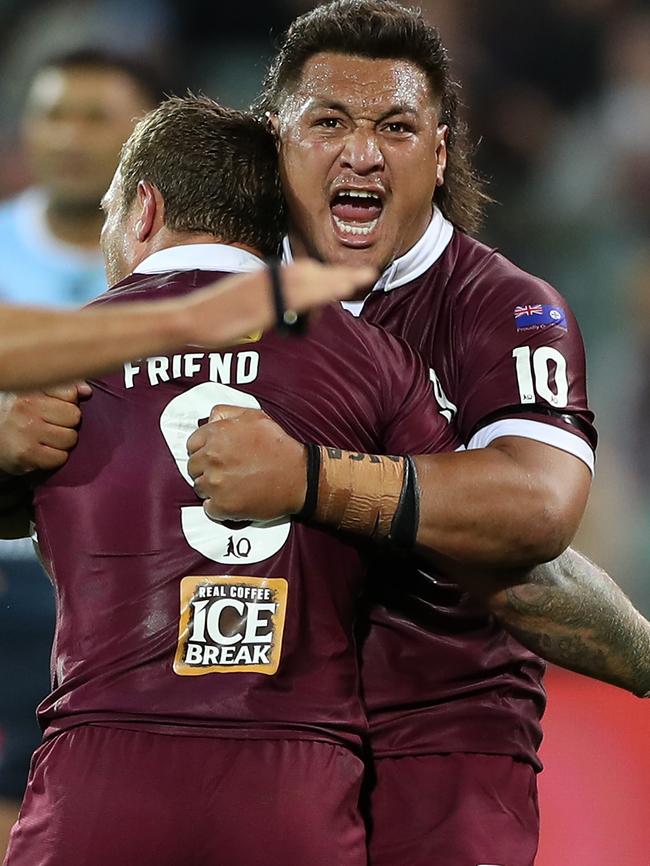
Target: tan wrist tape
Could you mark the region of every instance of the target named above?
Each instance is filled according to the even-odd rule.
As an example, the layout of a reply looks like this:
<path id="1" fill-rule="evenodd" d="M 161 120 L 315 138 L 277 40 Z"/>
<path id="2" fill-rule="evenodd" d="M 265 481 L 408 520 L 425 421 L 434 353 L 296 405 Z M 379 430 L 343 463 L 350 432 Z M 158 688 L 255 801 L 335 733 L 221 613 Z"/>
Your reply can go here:
<path id="1" fill-rule="evenodd" d="M 400 502 L 406 472 L 406 457 L 368 455 L 320 446 L 320 464 L 318 496 L 313 519 L 339 529 L 378 538 L 388 537 Z"/>

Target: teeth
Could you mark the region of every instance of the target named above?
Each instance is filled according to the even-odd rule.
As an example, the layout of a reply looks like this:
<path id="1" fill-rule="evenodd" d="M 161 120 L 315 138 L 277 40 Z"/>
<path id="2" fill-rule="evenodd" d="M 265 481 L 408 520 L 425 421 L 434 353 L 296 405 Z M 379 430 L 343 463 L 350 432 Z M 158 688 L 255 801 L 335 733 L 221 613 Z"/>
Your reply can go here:
<path id="1" fill-rule="evenodd" d="M 365 198 L 379 198 L 376 194 L 371 192 L 356 190 L 345 190 L 341 193 L 350 197 Z"/>
<path id="2" fill-rule="evenodd" d="M 378 218 L 370 222 L 364 223 L 363 226 L 346 223 L 341 220 L 337 217 L 333 215 L 334 222 L 339 229 L 344 232 L 355 235 L 367 235 L 371 233 L 378 223 Z"/>

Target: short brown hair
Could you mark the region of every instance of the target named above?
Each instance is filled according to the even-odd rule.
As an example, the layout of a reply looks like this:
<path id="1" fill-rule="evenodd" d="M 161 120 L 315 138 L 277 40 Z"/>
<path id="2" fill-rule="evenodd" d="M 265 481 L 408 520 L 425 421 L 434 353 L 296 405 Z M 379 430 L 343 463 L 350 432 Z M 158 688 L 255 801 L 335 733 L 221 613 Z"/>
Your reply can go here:
<path id="1" fill-rule="evenodd" d="M 440 101 L 440 122 L 448 126 L 448 160 L 444 186 L 436 191 L 436 202 L 445 216 L 461 230 L 472 232 L 480 227 L 484 205 L 491 200 L 483 189 L 483 183 L 471 163 L 472 150 L 466 125 L 459 115 L 458 85 L 451 76 L 448 55 L 437 29 L 427 24 L 419 10 L 403 6 L 391 0 L 334 0 L 300 16 L 293 22 L 281 41 L 279 51 L 266 76 L 257 108 L 265 112 L 276 112 L 298 82 L 306 61 L 321 51 L 373 58 L 403 60 L 413 63 L 426 73 L 433 95 Z"/>
<path id="2" fill-rule="evenodd" d="M 277 166 L 277 155 L 273 138 L 260 120 L 251 114 L 225 108 L 209 98 L 190 94 L 185 97 L 169 97 L 140 121 L 121 151 L 120 176 L 123 209 L 127 210 L 133 201 L 140 180 L 147 180 L 158 188 L 165 202 L 165 225 L 173 231 L 211 234 L 225 243 L 244 243 L 266 255 L 276 255 L 284 232 L 284 207 Z"/>

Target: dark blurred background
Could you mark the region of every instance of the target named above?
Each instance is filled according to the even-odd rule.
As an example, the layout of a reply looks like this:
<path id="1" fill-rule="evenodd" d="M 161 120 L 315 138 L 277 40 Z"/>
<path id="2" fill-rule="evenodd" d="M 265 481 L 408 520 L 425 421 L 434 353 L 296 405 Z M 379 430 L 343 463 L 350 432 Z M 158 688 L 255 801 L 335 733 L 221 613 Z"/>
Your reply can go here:
<path id="1" fill-rule="evenodd" d="M 650 118 L 650 5 L 640 0 L 431 0 L 419 4 L 430 21 L 438 25 L 450 50 L 477 149 L 477 160 L 496 202 L 489 211 L 483 238 L 523 267 L 549 280 L 566 296 L 581 323 L 587 348 L 591 399 L 601 438 L 593 495 L 576 545 L 609 571 L 646 615 L 650 615 Z M 262 0 L 234 3 L 169 0 L 0 0 L 0 198 L 9 198 L 33 183 L 23 137 L 24 106 L 34 69 L 51 55 L 78 48 L 106 48 L 154 66 L 167 92 L 182 93 L 189 87 L 241 108 L 251 104 L 277 37 L 294 16 L 318 4 L 304 0 Z M 583 812 L 591 831 L 574 851 L 566 841 L 554 850 L 554 835 L 569 812 L 556 808 L 561 791 L 542 786 L 546 822 L 539 866 L 648 866 L 649 834 L 615 821 L 634 821 L 634 802 L 650 803 L 650 781 L 647 763 L 635 790 L 627 789 L 620 759 L 600 784 L 611 795 L 605 812 Z M 547 751 L 548 779 L 561 786 L 570 803 L 599 800 L 577 762 L 579 742 L 566 749 L 578 732 L 565 730 L 558 720 L 575 695 L 593 704 L 593 719 L 612 703 L 625 708 L 620 717 L 650 734 L 649 714 L 614 691 L 584 686 L 582 679 L 558 677 L 558 709 L 551 705 Z M 617 740 L 616 732 L 605 726 L 602 741 L 585 749 L 587 756 Z M 636 833 L 645 856 L 624 847 Z M 561 766 L 553 763 L 554 748 L 564 749 Z M 620 818 L 611 817 L 623 801 Z"/>

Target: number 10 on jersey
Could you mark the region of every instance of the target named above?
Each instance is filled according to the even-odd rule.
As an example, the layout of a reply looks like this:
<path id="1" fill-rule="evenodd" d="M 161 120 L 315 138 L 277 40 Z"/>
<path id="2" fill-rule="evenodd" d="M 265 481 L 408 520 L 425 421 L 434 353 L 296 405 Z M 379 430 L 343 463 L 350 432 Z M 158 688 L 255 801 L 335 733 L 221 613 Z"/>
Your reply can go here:
<path id="1" fill-rule="evenodd" d="M 565 358 L 555 347 L 543 346 L 533 350 L 528 345 L 513 349 L 512 356 L 515 360 L 517 380 L 521 403 L 526 404 L 536 403 L 539 397 L 555 407 L 566 407 L 568 403 L 568 390 L 567 363 Z"/>

